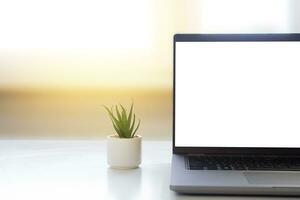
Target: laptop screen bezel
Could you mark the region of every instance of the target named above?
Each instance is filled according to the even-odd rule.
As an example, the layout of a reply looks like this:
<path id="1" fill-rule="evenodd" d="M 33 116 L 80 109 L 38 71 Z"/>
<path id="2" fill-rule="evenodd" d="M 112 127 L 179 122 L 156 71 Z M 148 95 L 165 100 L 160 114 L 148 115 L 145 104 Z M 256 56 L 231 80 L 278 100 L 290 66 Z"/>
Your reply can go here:
<path id="1" fill-rule="evenodd" d="M 274 148 L 266 147 L 268 148 L 260 147 L 187 147 L 189 146 L 181 147 L 175 147 L 175 136 L 176 138 L 175 129 L 175 125 L 176 90 L 176 82 L 175 78 L 176 72 L 176 42 L 240 42 L 249 42 L 253 41 L 258 42 L 277 42 L 300 41 L 300 33 L 295 33 L 281 34 L 277 34 L 175 34 L 173 38 L 173 121 L 172 119 L 173 139 L 172 143 L 173 149 L 173 153 L 178 154 L 253 154 L 262 155 L 270 154 L 287 155 L 300 155 L 300 148 Z"/>

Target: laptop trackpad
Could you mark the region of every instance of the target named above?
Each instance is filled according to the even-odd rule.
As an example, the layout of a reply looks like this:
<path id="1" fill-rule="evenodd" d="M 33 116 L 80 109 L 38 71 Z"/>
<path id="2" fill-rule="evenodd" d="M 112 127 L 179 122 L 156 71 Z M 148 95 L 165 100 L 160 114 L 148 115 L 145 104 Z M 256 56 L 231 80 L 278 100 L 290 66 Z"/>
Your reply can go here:
<path id="1" fill-rule="evenodd" d="M 250 171 L 248 172 L 244 172 L 244 174 L 250 184 L 273 185 L 284 186 L 296 185 L 300 185 L 300 172 L 258 172 Z"/>

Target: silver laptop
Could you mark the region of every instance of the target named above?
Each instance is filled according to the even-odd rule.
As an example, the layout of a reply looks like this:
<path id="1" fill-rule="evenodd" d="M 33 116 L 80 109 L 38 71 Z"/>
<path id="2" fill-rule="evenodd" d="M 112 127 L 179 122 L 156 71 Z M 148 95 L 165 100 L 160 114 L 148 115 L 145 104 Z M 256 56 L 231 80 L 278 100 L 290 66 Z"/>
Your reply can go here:
<path id="1" fill-rule="evenodd" d="M 300 195 L 300 34 L 176 34 L 174 38 L 174 65 L 173 118 L 173 152 L 170 189 L 180 193 L 265 195 Z"/>

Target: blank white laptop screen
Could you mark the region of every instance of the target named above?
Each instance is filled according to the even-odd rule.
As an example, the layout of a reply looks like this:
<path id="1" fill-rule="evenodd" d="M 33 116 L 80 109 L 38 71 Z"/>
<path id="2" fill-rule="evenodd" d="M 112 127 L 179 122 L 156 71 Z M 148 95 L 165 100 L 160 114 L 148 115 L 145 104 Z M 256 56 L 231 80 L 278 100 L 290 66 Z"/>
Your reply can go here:
<path id="1" fill-rule="evenodd" d="M 175 69 L 176 92 L 175 101 L 175 147 L 181 147 L 296 147 L 300 147 L 300 42 L 176 42 Z"/>

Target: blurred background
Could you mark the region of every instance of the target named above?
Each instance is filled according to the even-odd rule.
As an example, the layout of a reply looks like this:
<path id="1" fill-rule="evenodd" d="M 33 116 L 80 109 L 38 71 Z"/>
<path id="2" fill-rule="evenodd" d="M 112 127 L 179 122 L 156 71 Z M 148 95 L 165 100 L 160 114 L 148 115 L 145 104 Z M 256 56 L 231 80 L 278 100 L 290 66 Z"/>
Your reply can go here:
<path id="1" fill-rule="evenodd" d="M 170 140 L 172 131 L 172 36 L 176 33 L 231 33 L 300 32 L 300 1 L 293 0 L 140 0 L 14 0 L 0 1 L 0 139 L 51 139 L 55 138 L 74 139 L 103 138 L 107 135 L 114 133 L 109 119 L 102 106 L 120 103 L 128 107 L 134 101 L 136 113 L 142 122 L 139 132 L 147 140 Z"/>

